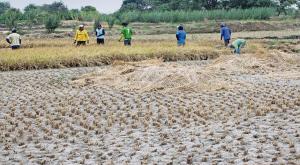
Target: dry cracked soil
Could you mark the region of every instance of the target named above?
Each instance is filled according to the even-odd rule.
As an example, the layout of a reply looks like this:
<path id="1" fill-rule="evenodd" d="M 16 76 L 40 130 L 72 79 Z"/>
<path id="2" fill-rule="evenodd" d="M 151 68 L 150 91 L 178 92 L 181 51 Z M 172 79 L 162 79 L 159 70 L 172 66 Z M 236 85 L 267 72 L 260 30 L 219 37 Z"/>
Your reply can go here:
<path id="1" fill-rule="evenodd" d="M 0 164 L 295 164 L 299 164 L 300 152 L 300 63 L 283 64 L 286 60 L 274 60 L 267 63 L 265 59 L 253 58 L 251 54 L 239 57 L 228 56 L 212 61 L 174 62 L 170 63 L 150 62 L 150 64 L 134 63 L 103 67 L 29 71 L 0 72 Z"/>

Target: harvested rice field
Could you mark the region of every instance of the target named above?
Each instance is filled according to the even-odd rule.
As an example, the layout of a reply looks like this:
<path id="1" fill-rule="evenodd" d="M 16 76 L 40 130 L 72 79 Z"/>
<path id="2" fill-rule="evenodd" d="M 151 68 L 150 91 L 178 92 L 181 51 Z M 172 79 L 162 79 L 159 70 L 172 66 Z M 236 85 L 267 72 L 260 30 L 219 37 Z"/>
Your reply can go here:
<path id="1" fill-rule="evenodd" d="M 0 72 L 0 133 L 0 164 L 183 164 L 299 164 L 300 156 L 300 58 L 299 54 L 273 50 L 268 53 L 259 52 L 242 54 L 241 56 L 223 55 L 215 59 L 196 61 L 166 62 L 161 58 L 137 62 L 114 61 L 112 65 L 96 67 L 55 69 L 50 70 L 16 71 Z"/>

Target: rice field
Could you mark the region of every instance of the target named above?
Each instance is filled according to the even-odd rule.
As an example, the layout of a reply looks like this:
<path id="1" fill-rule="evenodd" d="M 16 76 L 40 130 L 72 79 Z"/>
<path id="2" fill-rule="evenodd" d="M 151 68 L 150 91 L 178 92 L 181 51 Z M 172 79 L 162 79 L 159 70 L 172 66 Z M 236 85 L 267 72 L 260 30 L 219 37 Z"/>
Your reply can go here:
<path id="1" fill-rule="evenodd" d="M 299 41 L 259 39 L 249 40 L 241 56 L 235 56 L 217 39 L 218 35 L 212 34 L 204 34 L 212 37 L 204 40 L 202 35 L 192 36 L 185 48 L 178 48 L 169 35 L 162 35 L 159 41 L 157 36 L 142 36 L 134 41 L 132 48 L 124 47 L 121 42 L 109 41 L 103 48 L 92 43 L 88 46 L 76 48 L 72 43 L 72 39 L 24 40 L 23 49 L 15 51 L 5 48 L 0 49 L 0 142 L 0 164 L 203 164 L 299 164 L 300 153 L 300 68 Z M 254 33 L 248 32 L 244 36 L 255 37 Z"/>
<path id="2" fill-rule="evenodd" d="M 100 66 L 105 65 L 112 64 L 112 62 L 116 60 L 131 61 L 136 61 L 157 58 L 161 58 L 166 61 L 189 60 L 213 59 L 226 52 L 231 52 L 223 48 L 216 49 L 214 43 L 205 41 L 197 42 L 192 42 L 187 46 L 183 48 L 178 48 L 176 42 L 160 41 L 156 42 L 152 41 L 142 41 L 144 40 L 133 41 L 133 46 L 129 48 L 123 46 L 123 43 L 119 42 L 109 42 L 103 47 L 93 44 L 83 47 L 75 47 L 70 40 L 63 40 L 45 41 L 40 40 L 28 43 L 28 41 L 22 46 L 24 49 L 13 51 L 9 49 L 0 49 L 0 70 L 4 71 L 11 70 L 21 70 L 40 69 L 53 68 L 76 67 Z"/>

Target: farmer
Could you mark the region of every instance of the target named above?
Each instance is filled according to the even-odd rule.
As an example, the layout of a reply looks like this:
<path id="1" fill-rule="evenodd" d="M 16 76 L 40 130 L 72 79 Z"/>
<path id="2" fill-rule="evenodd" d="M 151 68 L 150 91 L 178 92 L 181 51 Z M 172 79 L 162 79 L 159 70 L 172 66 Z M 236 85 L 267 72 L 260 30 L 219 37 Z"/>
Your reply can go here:
<path id="1" fill-rule="evenodd" d="M 185 33 L 183 25 L 179 25 L 178 28 L 178 30 L 176 34 L 177 42 L 178 46 L 185 46 L 186 40 L 186 31 Z"/>
<path id="2" fill-rule="evenodd" d="M 75 36 L 74 40 L 74 44 L 76 44 L 78 46 L 89 44 L 89 37 L 88 32 L 84 29 L 84 25 L 80 25 L 79 28 L 79 30 L 77 30 Z"/>
<path id="3" fill-rule="evenodd" d="M 17 32 L 16 28 L 13 28 L 12 31 L 12 33 L 6 37 L 6 40 L 10 45 L 12 49 L 12 50 L 19 49 L 21 44 L 21 37 Z"/>
<path id="4" fill-rule="evenodd" d="M 124 45 L 127 46 L 131 46 L 131 42 L 133 33 L 132 29 L 129 27 L 128 28 L 128 23 L 122 23 L 123 27 L 123 29 L 121 31 L 121 38 L 118 40 L 121 42 L 123 38 L 124 40 Z"/>
<path id="5" fill-rule="evenodd" d="M 225 39 L 224 40 L 225 46 L 227 47 L 229 45 L 231 38 L 231 29 L 227 27 L 225 23 L 222 23 L 221 26 L 221 31 L 220 29 L 221 33 L 221 40 Z"/>
<path id="6" fill-rule="evenodd" d="M 99 44 L 104 45 L 105 41 L 105 29 L 103 28 L 101 24 L 99 24 L 98 28 L 96 30 L 97 44 Z"/>
<path id="7" fill-rule="evenodd" d="M 234 49 L 234 53 L 240 55 L 241 51 L 241 48 L 245 47 L 246 43 L 246 40 L 242 39 L 238 39 L 236 40 L 231 44 L 228 46 L 233 49 Z"/>

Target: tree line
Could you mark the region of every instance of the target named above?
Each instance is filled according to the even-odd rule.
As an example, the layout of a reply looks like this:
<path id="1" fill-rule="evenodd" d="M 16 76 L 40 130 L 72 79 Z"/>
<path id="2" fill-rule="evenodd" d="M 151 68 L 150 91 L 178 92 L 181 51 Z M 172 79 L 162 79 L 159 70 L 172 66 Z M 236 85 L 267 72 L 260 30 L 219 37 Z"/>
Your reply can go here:
<path id="1" fill-rule="evenodd" d="M 245 9 L 261 7 L 271 7 L 276 8 L 279 14 L 285 13 L 288 8 L 294 5 L 300 5 L 300 0 L 124 0 L 121 8 L 119 12 L 136 11 L 164 11 L 183 10 L 187 11 L 188 10 L 208 10 L 223 9 L 227 10 L 232 9 Z"/>
<path id="2" fill-rule="evenodd" d="M 0 2 L 0 23 L 5 24 L 8 28 L 17 27 L 18 23 L 22 23 L 26 25 L 30 28 L 34 25 L 43 23 L 46 27 L 49 32 L 53 32 L 59 25 L 61 20 L 71 20 L 88 21 L 92 21 L 100 17 L 100 14 L 95 7 L 91 6 L 87 6 L 83 7 L 79 10 L 77 9 L 73 9 L 69 10 L 66 5 L 62 2 L 54 2 L 51 4 L 45 4 L 40 6 L 32 4 L 30 4 L 24 8 L 24 12 L 19 9 L 11 7 L 10 2 Z"/>
<path id="3" fill-rule="evenodd" d="M 0 24 L 5 24 L 7 28 L 17 27 L 18 24 L 26 25 L 31 28 L 35 25 L 44 24 L 48 32 L 53 32 L 60 24 L 61 20 L 95 21 L 95 27 L 100 22 L 107 22 L 110 29 L 116 24 L 124 22 L 179 22 L 200 21 L 206 19 L 220 19 L 224 20 L 237 19 L 267 19 L 273 16 L 283 14 L 288 14 L 289 9 L 294 8 L 293 12 L 299 16 L 300 0 L 124 0 L 120 10 L 110 15 L 100 14 L 94 6 L 85 6 L 80 9 L 73 9 L 69 10 L 65 4 L 61 1 L 54 2 L 50 4 L 38 5 L 31 4 L 25 7 L 23 11 L 12 7 L 8 2 L 0 2 Z"/>

